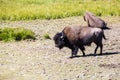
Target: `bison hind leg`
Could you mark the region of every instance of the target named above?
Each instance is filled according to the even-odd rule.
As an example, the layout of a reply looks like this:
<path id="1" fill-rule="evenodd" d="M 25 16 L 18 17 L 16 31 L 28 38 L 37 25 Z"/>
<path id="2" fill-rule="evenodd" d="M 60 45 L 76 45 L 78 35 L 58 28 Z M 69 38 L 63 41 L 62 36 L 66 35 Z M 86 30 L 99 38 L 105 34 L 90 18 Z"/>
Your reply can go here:
<path id="1" fill-rule="evenodd" d="M 97 45 L 94 51 L 94 56 L 96 56 L 96 53 L 99 46 Z"/>
<path id="2" fill-rule="evenodd" d="M 100 48 L 100 55 L 102 55 L 103 46 L 102 41 L 101 42 L 97 43 L 99 42 L 95 43 L 97 45 L 94 52 L 94 55 L 96 55 L 96 53 L 99 46 Z"/>
<path id="3" fill-rule="evenodd" d="M 102 55 L 103 45 L 102 43 L 100 46 L 100 55 Z"/>
<path id="4" fill-rule="evenodd" d="M 83 46 L 81 46 L 79 47 L 83 54 L 83 56 L 85 56 L 85 52 L 83 51 L 85 51 L 85 47 Z"/>

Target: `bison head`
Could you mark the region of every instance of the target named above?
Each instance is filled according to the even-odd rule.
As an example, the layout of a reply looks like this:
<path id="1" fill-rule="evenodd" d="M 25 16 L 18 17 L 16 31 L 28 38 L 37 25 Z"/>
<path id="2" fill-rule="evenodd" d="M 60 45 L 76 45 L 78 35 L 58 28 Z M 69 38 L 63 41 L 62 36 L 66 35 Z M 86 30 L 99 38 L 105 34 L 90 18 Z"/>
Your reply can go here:
<path id="1" fill-rule="evenodd" d="M 65 45 L 64 37 L 62 32 L 58 33 L 57 32 L 53 38 L 55 43 L 55 45 L 56 47 L 60 49 L 62 49 Z"/>

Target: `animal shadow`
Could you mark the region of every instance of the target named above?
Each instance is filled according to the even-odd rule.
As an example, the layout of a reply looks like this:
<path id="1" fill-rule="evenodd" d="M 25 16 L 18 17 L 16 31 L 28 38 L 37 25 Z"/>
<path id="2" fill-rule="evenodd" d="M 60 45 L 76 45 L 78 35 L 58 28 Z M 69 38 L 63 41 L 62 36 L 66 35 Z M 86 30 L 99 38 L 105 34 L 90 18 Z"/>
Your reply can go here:
<path id="1" fill-rule="evenodd" d="M 118 51 L 114 52 L 107 52 L 100 54 L 98 54 L 94 55 L 94 53 L 86 54 L 85 56 L 81 55 L 78 55 L 71 58 L 74 58 L 85 57 L 96 56 L 100 56 L 111 55 L 120 54 L 120 52 L 116 52 Z"/>
<path id="2" fill-rule="evenodd" d="M 100 56 L 111 55 L 120 54 L 120 52 L 116 52 L 118 51 L 114 52 L 106 52 L 101 55 L 98 54 L 98 56 Z"/>

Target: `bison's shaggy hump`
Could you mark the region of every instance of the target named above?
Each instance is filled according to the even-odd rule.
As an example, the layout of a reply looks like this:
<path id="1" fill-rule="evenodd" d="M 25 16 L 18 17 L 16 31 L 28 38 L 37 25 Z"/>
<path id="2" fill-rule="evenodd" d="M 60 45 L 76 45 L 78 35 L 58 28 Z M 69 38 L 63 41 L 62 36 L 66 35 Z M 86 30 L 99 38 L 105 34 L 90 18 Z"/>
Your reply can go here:
<path id="1" fill-rule="evenodd" d="M 71 41 L 77 40 L 79 36 L 80 31 L 79 33 L 80 29 L 80 27 L 79 26 L 75 27 L 77 26 L 68 26 L 64 28 L 63 33 L 64 31 L 65 36 L 67 36 L 67 38 Z"/>

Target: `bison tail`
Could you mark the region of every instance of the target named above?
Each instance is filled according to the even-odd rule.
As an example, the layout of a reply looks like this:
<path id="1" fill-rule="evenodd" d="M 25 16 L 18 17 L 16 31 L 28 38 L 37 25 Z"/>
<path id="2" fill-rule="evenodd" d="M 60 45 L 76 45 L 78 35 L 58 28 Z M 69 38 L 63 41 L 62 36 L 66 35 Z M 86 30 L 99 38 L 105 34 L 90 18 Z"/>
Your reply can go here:
<path id="1" fill-rule="evenodd" d="M 112 28 L 107 27 L 105 27 L 101 29 L 105 30 L 110 30 Z"/>
<path id="2" fill-rule="evenodd" d="M 104 34 L 103 32 L 103 37 L 106 41 L 107 39 Z"/>

